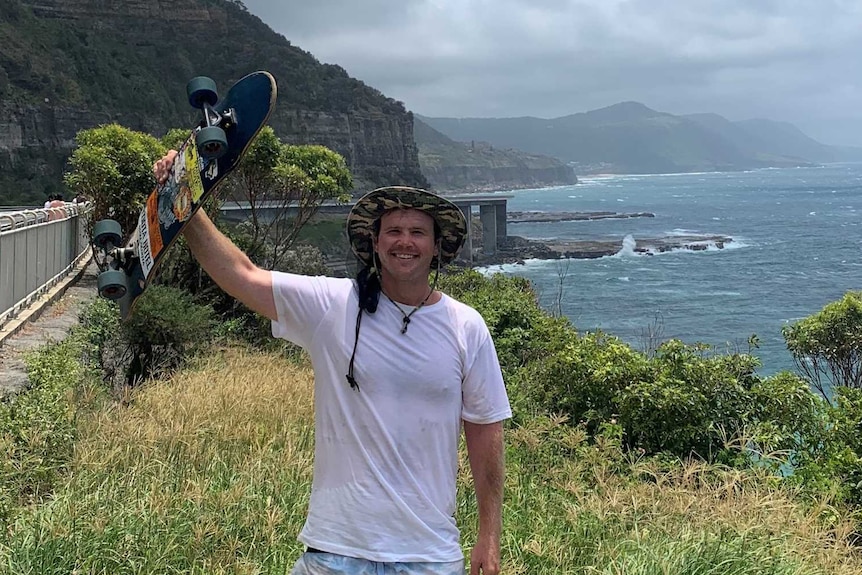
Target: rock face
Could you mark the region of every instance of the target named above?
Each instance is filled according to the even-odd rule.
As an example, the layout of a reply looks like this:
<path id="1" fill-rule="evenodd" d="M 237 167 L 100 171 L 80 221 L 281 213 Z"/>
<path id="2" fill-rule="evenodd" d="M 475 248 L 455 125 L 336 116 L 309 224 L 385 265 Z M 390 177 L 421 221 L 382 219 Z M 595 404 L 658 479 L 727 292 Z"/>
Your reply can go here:
<path id="1" fill-rule="evenodd" d="M 423 172 L 433 187 L 440 191 L 485 191 L 544 187 L 560 185 L 572 185 L 577 183 L 577 178 L 572 168 L 553 158 L 507 149 L 499 150 L 484 142 L 456 142 L 415 118 L 414 132 L 419 151 L 419 159 Z"/>
<path id="2" fill-rule="evenodd" d="M 289 110 L 278 114 L 272 123 L 284 142 L 296 144 L 316 143 L 340 152 L 361 184 L 356 187 L 367 188 L 379 185 L 400 183 L 409 185 L 428 186 L 419 165 L 417 148 L 413 139 L 413 118 L 411 113 L 394 115 L 371 111 L 350 113 L 341 111 L 337 113 L 305 110 Z"/>
<path id="3" fill-rule="evenodd" d="M 185 82 L 195 75 L 210 75 L 223 90 L 246 73 L 261 69 L 271 71 L 279 84 L 279 101 L 270 123 L 285 143 L 324 145 L 344 155 L 360 190 L 387 184 L 428 185 L 420 169 L 413 133 L 413 116 L 402 105 L 349 76 L 338 66 L 322 64 L 248 13 L 241 2 L 233 0 L 9 0 L 8 22 L 0 24 L 1 32 L 12 38 L 4 47 L 0 65 L 0 167 L 17 173 L 17 181 L 28 181 L 41 172 L 59 184 L 63 163 L 73 148 L 78 131 L 113 121 L 161 137 L 169 128 L 189 126 L 195 117 L 185 100 Z"/>

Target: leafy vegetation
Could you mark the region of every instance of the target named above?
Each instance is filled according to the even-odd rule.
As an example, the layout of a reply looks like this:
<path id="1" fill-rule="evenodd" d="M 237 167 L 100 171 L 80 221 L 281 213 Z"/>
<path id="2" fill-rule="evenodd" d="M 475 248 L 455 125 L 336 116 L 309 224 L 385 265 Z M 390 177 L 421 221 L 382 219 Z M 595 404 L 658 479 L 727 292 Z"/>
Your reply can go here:
<path id="1" fill-rule="evenodd" d="M 166 148 L 154 137 L 114 124 L 80 131 L 75 141 L 77 145 L 70 159 L 71 170 L 64 177 L 65 185 L 76 195 L 82 195 L 94 204 L 88 220 L 87 236 L 92 237 L 94 223 L 103 219 L 113 219 L 119 223 L 123 231 L 123 244 L 127 241 L 137 225 L 139 213 L 154 185 L 153 164 L 166 153 Z M 103 262 L 101 268 L 106 269 Z"/>
<path id="2" fill-rule="evenodd" d="M 819 312 L 802 320 L 787 326 L 783 330 L 783 334 L 797 367 L 807 378 L 826 400 L 830 400 L 832 391 L 839 386 L 862 389 L 862 292 L 848 292 L 841 300 L 828 304 Z"/>
<path id="3" fill-rule="evenodd" d="M 322 203 L 329 200 L 348 201 L 354 182 L 342 156 L 322 146 L 299 146 L 282 144 L 271 128 L 266 127 L 260 133 L 225 191 L 224 196 L 248 202 L 248 214 L 246 251 L 255 262 L 266 269 L 280 269 L 303 227 L 314 217 Z"/>
<path id="4" fill-rule="evenodd" d="M 741 575 L 806 575 L 859 573 L 862 565 L 855 550 L 862 499 L 862 389 L 834 383 L 819 396 L 811 390 L 812 382 L 790 372 L 760 377 L 757 358 L 749 353 L 718 354 L 708 347 L 671 340 L 643 353 L 604 333 L 580 333 L 567 320 L 544 313 L 528 280 L 468 271 L 442 275 L 439 287 L 481 312 L 493 336 L 516 415 L 508 430 L 504 562 L 512 573 L 735 573 Z M 216 309 L 200 305 L 203 279 L 188 275 L 180 287 L 153 286 L 133 322 L 120 325 L 111 303 L 100 300 L 86 310 L 73 338 L 44 350 L 31 361 L 32 390 L 0 403 L 0 445 L 7 453 L 0 470 L 0 568 L 19 573 L 114 572 L 285 572 L 301 550 L 294 538 L 305 515 L 313 456 L 311 374 L 300 353 L 251 351 L 248 347 L 221 347 L 209 354 L 209 345 L 237 335 L 255 343 L 267 341 L 268 322 L 223 298 L 206 298 Z M 799 362 L 825 348 L 824 358 L 857 369 L 853 346 L 862 317 L 856 314 L 858 294 L 852 294 L 784 331 L 789 345 L 828 339 L 828 343 L 798 347 Z M 468 548 L 476 539 L 476 503 L 463 449 L 457 515 Z M 112 402 L 93 402 L 96 373 L 123 390 Z M 296 271 L 310 271 L 312 256 L 294 251 Z M 229 230 L 241 246 L 253 236 L 240 230 Z M 277 139 L 267 139 L 272 158 L 282 157 Z"/>
<path id="5" fill-rule="evenodd" d="M 79 435 L 71 465 L 74 470 L 41 505 L 17 509 L 0 546 L 0 573 L 43 574 L 79 572 L 142 573 L 286 573 L 302 550 L 295 537 L 303 522 L 309 494 L 313 456 L 311 372 L 278 356 L 231 348 L 165 382 L 154 382 L 133 392 L 130 404 L 85 412 L 78 419 Z M 619 426 L 605 426 L 591 440 L 582 426 L 572 426 L 557 418 L 540 415 L 508 429 L 503 565 L 507 573 L 707 574 L 722 575 L 848 575 L 859 571 L 859 559 L 848 542 L 853 518 L 827 501 L 805 506 L 763 470 L 741 472 L 700 463 L 670 464 L 658 459 L 629 457 L 621 444 Z M 458 483 L 457 517 L 467 550 L 476 540 L 476 503 L 463 448 Z"/>
<path id="6" fill-rule="evenodd" d="M 214 333 L 216 317 L 226 324 L 218 332 L 257 344 L 272 345 L 268 321 L 250 311 L 220 290 L 202 271 L 181 240 L 161 266 L 159 285 L 148 289 L 130 321 L 120 325 L 115 321 L 105 332 L 115 334 L 94 343 L 94 354 L 106 377 L 118 389 L 172 371 L 182 365 L 185 358 L 200 351 L 209 338 L 201 335 Z M 248 200 L 252 217 L 248 223 L 236 227 L 220 226 L 252 259 L 264 268 L 307 273 L 325 273 L 321 252 L 312 246 L 294 245 L 304 226 L 313 218 L 323 200 L 346 199 L 353 181 L 342 157 L 321 146 L 284 145 L 268 126 L 260 133 L 235 171 L 228 177 L 220 195 Z M 148 135 L 114 124 L 80 132 L 66 179 L 68 187 L 94 201 L 94 213 L 89 222 L 91 238 L 93 222 L 107 217 L 119 221 L 127 240 L 137 224 L 138 214 L 153 186 L 152 164 L 170 148 L 178 148 L 187 137 L 185 130 L 173 129 L 160 141 Z M 280 208 L 275 218 L 261 216 L 262 201 Z M 213 197 L 207 206 L 216 220 L 221 200 Z M 104 302 L 94 315 L 104 321 Z M 103 253 L 97 260 L 104 269 L 108 262 Z"/>
<path id="7" fill-rule="evenodd" d="M 40 500 L 52 492 L 60 474 L 65 470 L 72 453 L 76 431 L 73 404 L 70 396 L 82 374 L 70 342 L 48 346 L 28 359 L 30 386 L 25 392 L 0 398 L 0 531 L 2 531 L 14 508 Z"/>
<path id="8" fill-rule="evenodd" d="M 608 424 L 621 426 L 623 444 L 628 450 L 646 454 L 669 454 L 684 459 L 694 456 L 706 461 L 748 466 L 755 458 L 764 464 L 763 456 L 778 456 L 772 462 L 777 468 L 798 457 L 800 451 L 818 445 L 825 410 L 803 380 L 787 372 L 766 378 L 756 376 L 757 359 L 747 354 L 716 354 L 702 345 L 686 345 L 676 340 L 665 341 L 654 354 L 639 353 L 617 338 L 600 332 L 579 334 L 566 320 L 549 316 L 538 307 L 535 296 L 527 280 L 497 275 L 485 280 L 478 272 L 470 271 L 444 278 L 443 286 L 449 293 L 475 307 L 483 316 L 492 332 L 514 401 L 525 414 L 554 413 L 594 434 Z"/>

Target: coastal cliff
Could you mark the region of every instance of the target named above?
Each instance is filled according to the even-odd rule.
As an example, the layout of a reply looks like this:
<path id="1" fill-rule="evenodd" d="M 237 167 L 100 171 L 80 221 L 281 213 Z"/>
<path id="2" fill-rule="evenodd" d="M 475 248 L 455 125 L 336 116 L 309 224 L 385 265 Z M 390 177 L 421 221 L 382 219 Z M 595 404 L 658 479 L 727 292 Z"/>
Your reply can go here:
<path id="1" fill-rule="evenodd" d="M 555 158 L 509 149 L 498 149 L 485 142 L 456 142 L 416 118 L 414 133 L 419 152 L 419 161 L 423 172 L 432 186 L 439 191 L 486 191 L 571 185 L 578 182 L 573 169 Z"/>
<path id="2" fill-rule="evenodd" d="M 279 84 L 279 101 L 270 123 L 284 142 L 299 144 L 322 144 L 342 154 L 354 175 L 358 190 L 394 183 L 428 186 L 418 162 L 418 151 L 413 138 L 413 115 L 400 103 L 351 77 L 339 67 L 319 63 L 312 55 L 296 47 L 246 10 L 242 3 L 228 0 L 191 0 L 181 3 L 158 0 L 0 0 L 4 15 L 0 30 L 5 40 L 0 56 L 0 195 L 31 188 L 30 199 L 41 198 L 46 191 L 59 191 L 63 164 L 72 150 L 77 131 L 113 121 L 160 137 L 171 127 L 189 126 L 196 116 L 186 102 L 185 83 L 197 74 L 211 76 L 223 91 L 245 74 L 262 68 L 272 72 Z"/>

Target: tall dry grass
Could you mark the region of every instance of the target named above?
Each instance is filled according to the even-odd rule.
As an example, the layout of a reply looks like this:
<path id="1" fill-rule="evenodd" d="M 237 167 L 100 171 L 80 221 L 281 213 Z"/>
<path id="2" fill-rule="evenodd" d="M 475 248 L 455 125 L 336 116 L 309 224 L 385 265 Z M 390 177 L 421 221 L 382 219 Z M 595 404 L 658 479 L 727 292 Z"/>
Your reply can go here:
<path id="1" fill-rule="evenodd" d="M 0 540 L 0 571 L 11 573 L 287 573 L 301 550 L 295 539 L 305 515 L 312 470 L 312 373 L 279 357 L 230 348 L 167 382 L 154 382 L 136 391 L 126 405 L 111 404 L 82 418 L 70 476 L 47 505 L 21 510 L 5 541 Z M 849 543 L 854 519 L 828 502 L 803 503 L 777 480 L 756 472 L 740 472 L 693 463 L 680 464 L 627 458 L 610 435 L 590 445 L 581 431 L 553 418 L 538 417 L 526 426 L 509 429 L 503 548 L 504 574 L 516 574 L 843 575 L 862 573 L 862 561 Z M 457 513 L 467 549 L 476 538 L 476 507 L 463 448 Z"/>

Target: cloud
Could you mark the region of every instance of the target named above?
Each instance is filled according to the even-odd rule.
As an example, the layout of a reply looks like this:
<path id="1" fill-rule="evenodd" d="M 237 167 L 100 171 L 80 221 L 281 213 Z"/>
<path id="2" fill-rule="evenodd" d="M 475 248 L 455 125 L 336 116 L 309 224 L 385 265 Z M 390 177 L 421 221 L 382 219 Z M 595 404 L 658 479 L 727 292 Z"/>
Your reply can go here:
<path id="1" fill-rule="evenodd" d="M 842 128 L 862 118 L 859 108 L 862 79 L 856 68 L 862 53 L 862 3 L 848 0 L 464 0 L 324 0 L 289 4 L 273 0 L 244 0 L 248 8 L 276 30 L 323 61 L 339 64 L 353 75 L 422 114 L 454 116 L 561 116 L 633 99 L 670 113 L 717 112 L 735 120 L 761 116 L 793 122 L 820 137 L 862 143 L 862 135 L 843 133 Z"/>

